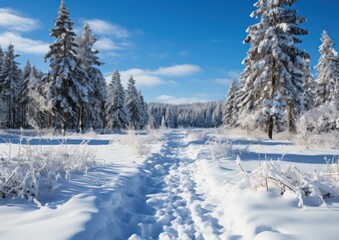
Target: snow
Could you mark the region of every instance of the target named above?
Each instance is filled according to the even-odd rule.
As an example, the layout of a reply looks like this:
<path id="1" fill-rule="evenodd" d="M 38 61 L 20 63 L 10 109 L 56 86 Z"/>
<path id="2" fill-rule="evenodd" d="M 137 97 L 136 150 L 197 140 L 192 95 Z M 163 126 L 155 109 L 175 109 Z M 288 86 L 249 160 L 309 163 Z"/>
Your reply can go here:
<path id="1" fill-rule="evenodd" d="M 339 150 L 326 148 L 310 149 L 294 145 L 290 142 L 261 140 L 232 134 L 221 129 L 192 129 L 162 130 L 140 132 L 136 135 L 132 130 L 127 134 L 101 134 L 69 135 L 66 144 L 72 143 L 76 148 L 79 139 L 90 142 L 98 141 L 102 144 L 81 146 L 90 152 L 96 153 L 95 164 L 89 168 L 87 174 L 74 173 L 69 180 L 65 179 L 60 181 L 60 187 L 34 201 L 28 201 L 24 199 L 0 199 L 0 233 L 1 239 L 134 239 L 284 239 L 337 239 L 337 229 L 339 201 L 338 197 L 326 199 L 326 203 L 319 206 L 312 205 L 308 198 L 304 198 L 304 207 L 298 208 L 299 200 L 295 193 L 287 190 L 282 196 L 279 190 L 271 185 L 268 191 L 264 188 L 260 188 L 255 191 L 249 186 L 250 173 L 265 159 L 275 161 L 280 158 L 282 165 L 293 164 L 303 171 L 323 169 L 326 165 L 325 160 L 339 155 Z M 22 147 L 13 140 L 14 144 L 0 143 L 0 152 L 8 152 L 10 147 L 13 155 Z M 59 145 L 50 144 L 46 139 L 53 139 L 52 135 L 29 137 L 44 143 L 42 147 L 58 149 Z M 15 132 L 3 132 L 2 135 L 15 140 Z"/>

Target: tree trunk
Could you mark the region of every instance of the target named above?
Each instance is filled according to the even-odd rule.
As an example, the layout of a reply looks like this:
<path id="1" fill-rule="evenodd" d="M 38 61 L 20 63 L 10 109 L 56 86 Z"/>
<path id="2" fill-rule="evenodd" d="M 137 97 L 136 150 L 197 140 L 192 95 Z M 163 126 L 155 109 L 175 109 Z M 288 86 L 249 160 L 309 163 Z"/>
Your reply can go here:
<path id="1" fill-rule="evenodd" d="M 274 97 L 276 81 L 275 68 L 275 60 L 273 56 L 272 57 L 272 88 L 271 95 L 270 97 L 273 102 Z M 274 121 L 273 116 L 270 115 L 268 118 L 267 126 L 268 134 L 269 139 L 272 139 L 273 137 Z"/>
<path id="2" fill-rule="evenodd" d="M 62 114 L 62 118 L 63 122 L 62 127 L 63 135 L 65 136 L 68 124 L 68 118 L 67 114 L 63 112 Z"/>
<path id="3" fill-rule="evenodd" d="M 79 109 L 79 112 L 77 122 L 76 130 L 78 133 L 82 131 L 83 129 L 83 125 L 84 113 L 84 109 L 82 105 Z"/>
<path id="4" fill-rule="evenodd" d="M 289 103 L 287 109 L 288 107 L 288 116 L 289 132 L 291 133 L 295 133 L 296 131 L 295 121 L 292 111 L 293 111 L 293 107 L 291 103 Z"/>
<path id="5" fill-rule="evenodd" d="M 274 125 L 273 116 L 270 116 L 268 122 L 268 135 L 269 139 L 272 139 L 273 137 L 273 131 Z"/>

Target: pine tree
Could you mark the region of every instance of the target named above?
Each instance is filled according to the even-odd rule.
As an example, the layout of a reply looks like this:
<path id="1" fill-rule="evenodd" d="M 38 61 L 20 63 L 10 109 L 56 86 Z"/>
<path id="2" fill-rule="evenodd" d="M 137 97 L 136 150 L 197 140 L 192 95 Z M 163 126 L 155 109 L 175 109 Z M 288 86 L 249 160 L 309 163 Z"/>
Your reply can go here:
<path id="1" fill-rule="evenodd" d="M 50 72 L 44 77 L 48 83 L 48 88 L 47 99 L 53 107 L 53 125 L 58 128 L 62 127 L 63 131 L 67 130 L 68 124 L 76 125 L 78 121 L 82 106 L 84 106 L 88 101 L 88 90 L 82 81 L 87 80 L 86 73 L 81 69 L 79 60 L 76 53 L 77 45 L 75 41 L 75 34 L 73 31 L 73 23 L 70 18 L 68 9 L 66 8 L 64 0 L 61 0 L 58 16 L 54 22 L 55 24 L 55 28 L 51 29 L 51 36 L 55 37 L 56 39 L 54 43 L 50 45 L 50 49 L 45 58 L 50 60 Z"/>
<path id="2" fill-rule="evenodd" d="M 302 76 L 303 82 L 303 90 L 304 88 L 303 95 L 303 100 L 304 110 L 307 111 L 311 109 L 315 106 L 316 92 L 316 82 L 315 82 L 313 74 L 311 73 L 311 69 L 309 66 L 309 60 L 305 60 L 306 62 L 304 65 L 303 74 L 303 78 Z"/>
<path id="3" fill-rule="evenodd" d="M 317 95 L 316 104 L 318 106 L 327 102 L 328 103 L 335 99 L 335 92 L 336 86 L 339 81 L 339 63 L 338 54 L 334 48 L 334 44 L 332 40 L 329 36 L 326 31 L 324 31 L 321 39 L 322 43 L 319 48 L 319 51 L 321 55 L 316 66 L 317 70 L 317 88 L 316 86 Z"/>
<path id="4" fill-rule="evenodd" d="M 221 125 L 222 123 L 222 104 L 223 106 L 222 102 L 218 102 L 220 101 L 216 102 L 212 115 L 212 121 L 213 127 L 217 127 Z"/>
<path id="5" fill-rule="evenodd" d="M 108 87 L 107 96 L 107 100 L 105 106 L 106 117 L 107 127 L 113 129 L 119 130 L 128 126 L 129 122 L 128 116 L 127 113 L 125 106 L 125 93 L 123 88 L 118 70 L 115 70 L 114 74 L 113 74 L 111 82 Z"/>
<path id="6" fill-rule="evenodd" d="M 44 75 L 40 72 L 33 66 L 30 73 L 29 80 L 27 87 L 27 103 L 25 107 L 25 117 L 28 125 L 29 125 L 35 129 L 45 128 L 50 127 L 51 121 L 51 117 L 52 107 L 46 99 L 47 94 L 48 90 L 48 83 L 43 81 L 43 77 Z"/>
<path id="7" fill-rule="evenodd" d="M 137 130 L 141 129 L 142 112 L 142 108 L 139 97 L 138 92 L 135 86 L 135 80 L 131 76 L 128 81 L 128 84 L 126 98 L 126 109 L 128 113 L 129 119 L 129 127 L 133 128 L 133 129 Z"/>
<path id="8" fill-rule="evenodd" d="M 14 45 L 10 44 L 7 51 L 4 56 L 0 74 L 0 98 L 4 101 L 6 105 L 8 118 L 7 125 L 8 128 L 12 128 L 17 127 L 16 122 L 17 109 L 16 106 L 16 97 L 17 87 L 20 80 L 21 72 L 15 59 L 19 56 L 14 53 Z"/>
<path id="9" fill-rule="evenodd" d="M 241 89 L 238 101 L 241 112 L 246 115 L 250 114 L 261 113 L 266 120 L 264 122 L 269 138 L 272 138 L 274 126 L 279 127 L 285 110 L 287 111 L 287 119 L 290 131 L 294 131 L 296 118 L 302 109 L 302 96 L 303 91 L 302 72 L 305 63 L 304 59 L 308 59 L 309 55 L 304 51 L 299 49 L 296 45 L 302 41 L 297 36 L 305 35 L 309 32 L 297 26 L 307 20 L 297 16 L 297 11 L 287 7 L 292 5 L 298 0 L 258 0 L 254 5 L 257 9 L 250 16 L 254 18 L 260 18 L 260 22 L 251 26 L 247 29 L 248 35 L 244 42 L 252 44 L 243 63 L 246 67 L 241 76 Z"/>
<path id="10" fill-rule="evenodd" d="M 149 121 L 148 108 L 148 106 L 144 99 L 144 98 L 140 90 L 139 89 L 138 95 L 142 111 L 141 114 L 142 117 L 140 122 L 140 126 L 142 129 L 146 127 Z"/>
<path id="11" fill-rule="evenodd" d="M 225 103 L 224 104 L 223 114 L 223 118 L 222 120 L 224 125 L 227 126 L 236 126 L 238 110 L 237 103 L 237 97 L 238 87 L 235 79 L 233 81 L 227 94 Z"/>
<path id="12" fill-rule="evenodd" d="M 29 61 L 27 61 L 22 72 L 20 81 L 18 85 L 18 90 L 16 95 L 17 99 L 18 107 L 19 108 L 18 115 L 19 126 L 23 127 L 27 127 L 27 125 L 25 119 L 25 112 L 26 106 L 28 102 L 28 87 L 30 76 L 31 71 L 32 69 L 31 65 Z"/>
<path id="13" fill-rule="evenodd" d="M 88 103 L 82 106 L 83 112 L 79 120 L 81 121 L 80 128 L 87 128 L 89 127 L 100 128 L 104 127 L 104 121 L 105 123 L 104 114 L 104 108 L 105 100 L 107 95 L 106 86 L 106 82 L 101 72 L 97 67 L 103 65 L 103 63 L 99 61 L 98 55 L 99 51 L 93 48 L 97 40 L 96 38 L 92 33 L 89 24 L 85 24 L 82 34 L 77 40 L 78 45 L 77 54 L 80 60 L 82 69 L 86 72 L 88 79 L 82 83 L 88 88 Z"/>
<path id="14" fill-rule="evenodd" d="M 165 117 L 164 115 L 164 119 L 166 126 L 166 127 L 171 128 L 176 128 L 177 126 L 176 115 L 175 111 L 175 107 L 173 106 L 169 106 L 166 110 Z"/>

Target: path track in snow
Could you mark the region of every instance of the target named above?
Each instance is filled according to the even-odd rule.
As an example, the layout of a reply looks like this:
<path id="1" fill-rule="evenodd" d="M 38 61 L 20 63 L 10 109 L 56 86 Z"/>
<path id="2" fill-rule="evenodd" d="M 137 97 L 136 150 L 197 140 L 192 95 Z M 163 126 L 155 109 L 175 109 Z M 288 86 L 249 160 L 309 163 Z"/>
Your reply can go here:
<path id="1" fill-rule="evenodd" d="M 194 173 L 196 166 L 194 160 L 190 159 L 187 153 L 188 144 L 182 142 L 186 135 L 186 131 L 180 130 L 170 132 L 166 137 L 167 142 L 160 153 L 151 156 L 146 162 L 141 171 L 139 192 L 132 196 L 134 200 L 126 199 L 126 201 L 138 205 L 131 208 L 139 210 L 135 213 L 134 220 L 130 222 L 132 231 L 131 239 L 221 239 L 219 236 L 224 232 L 224 228 L 219 224 L 218 219 L 214 218 L 211 213 L 215 207 L 213 204 L 205 202 L 204 195 L 197 192 L 196 185 L 194 178 Z"/>

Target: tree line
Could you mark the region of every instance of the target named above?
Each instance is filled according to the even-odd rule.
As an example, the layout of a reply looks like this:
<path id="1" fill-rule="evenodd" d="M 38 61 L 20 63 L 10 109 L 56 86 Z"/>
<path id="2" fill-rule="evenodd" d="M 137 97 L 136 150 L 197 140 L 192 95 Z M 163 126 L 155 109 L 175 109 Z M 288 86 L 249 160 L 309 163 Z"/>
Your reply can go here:
<path id="1" fill-rule="evenodd" d="M 148 103 L 149 113 L 149 126 L 152 128 L 165 127 L 172 128 L 187 127 L 208 128 L 217 127 L 221 126 L 222 122 L 222 115 L 223 101 L 216 101 L 214 102 L 197 103 L 189 104 L 182 104 L 176 105 L 160 103 Z"/>

